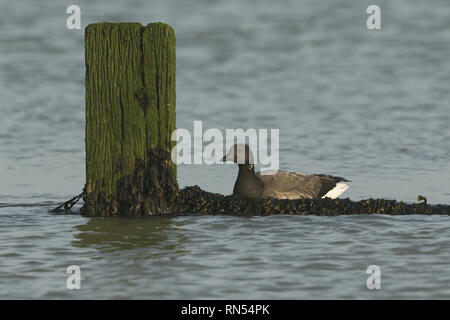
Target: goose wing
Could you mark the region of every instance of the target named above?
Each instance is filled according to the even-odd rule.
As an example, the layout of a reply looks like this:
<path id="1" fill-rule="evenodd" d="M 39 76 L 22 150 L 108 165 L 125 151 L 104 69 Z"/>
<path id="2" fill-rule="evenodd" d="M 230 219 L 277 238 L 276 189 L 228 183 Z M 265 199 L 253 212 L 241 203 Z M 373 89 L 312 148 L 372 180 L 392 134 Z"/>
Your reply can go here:
<path id="1" fill-rule="evenodd" d="M 264 188 L 262 196 L 264 198 L 291 199 L 312 198 L 319 198 L 329 196 L 335 198 L 344 192 L 349 186 L 339 182 L 346 181 L 344 178 L 320 174 L 321 175 L 310 175 L 303 173 L 284 171 L 281 170 L 273 174 L 266 172 L 258 174 L 258 176 L 264 184 Z M 327 194 L 338 186 L 339 193 L 337 189 L 333 194 L 327 195 Z"/>

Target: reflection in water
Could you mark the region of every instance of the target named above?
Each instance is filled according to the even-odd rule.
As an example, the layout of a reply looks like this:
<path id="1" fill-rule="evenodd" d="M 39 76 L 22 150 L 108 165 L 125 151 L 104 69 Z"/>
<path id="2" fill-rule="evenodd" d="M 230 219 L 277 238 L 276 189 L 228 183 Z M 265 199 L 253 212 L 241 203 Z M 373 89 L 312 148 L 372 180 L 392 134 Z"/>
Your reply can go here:
<path id="1" fill-rule="evenodd" d="M 182 249 L 188 240 L 187 236 L 181 232 L 183 223 L 179 222 L 175 222 L 173 218 L 159 217 L 98 217 L 94 218 L 90 218 L 86 224 L 79 225 L 75 227 L 81 232 L 73 236 L 77 239 L 72 242 L 73 247 L 86 248 L 95 248 L 101 253 L 115 253 L 120 251 L 138 249 L 150 249 L 143 252 L 145 256 L 168 255 L 175 257 L 188 253 L 188 251 Z M 142 251 L 139 256 L 143 258 Z"/>

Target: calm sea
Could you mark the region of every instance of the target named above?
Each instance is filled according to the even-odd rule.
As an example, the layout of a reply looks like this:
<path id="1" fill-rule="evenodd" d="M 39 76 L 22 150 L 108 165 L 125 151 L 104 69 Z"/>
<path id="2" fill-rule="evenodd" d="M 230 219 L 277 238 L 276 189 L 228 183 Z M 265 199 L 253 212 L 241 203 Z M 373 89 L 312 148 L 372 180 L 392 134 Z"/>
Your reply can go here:
<path id="1" fill-rule="evenodd" d="M 0 7 L 0 298 L 125 298 L 129 299 L 210 298 L 262 298 L 266 299 L 337 298 L 381 299 L 386 298 L 450 298 L 450 219 L 446 216 L 376 216 L 308 217 L 282 216 L 245 218 L 229 217 L 129 218 L 85 218 L 78 215 L 54 215 L 47 213 L 54 205 L 79 193 L 84 185 L 84 32 L 66 29 L 66 8 L 72 1 L 1 1 Z M 366 7 L 374 1 L 345 0 L 215 1 L 174 0 L 77 1 L 82 13 L 82 29 L 91 22 L 106 21 L 166 22 L 174 27 L 177 37 L 177 127 L 192 130 L 195 119 L 203 121 L 203 128 L 278 128 L 280 132 L 280 167 L 287 170 L 340 175 L 353 181 L 345 195 L 354 200 L 377 197 L 414 202 L 419 194 L 427 196 L 429 202 L 450 204 L 450 12 L 447 0 L 377 0 L 381 10 L 382 30 L 370 31 L 366 28 Z M 180 186 L 199 184 L 204 190 L 230 194 L 238 169 L 232 165 L 183 165 L 178 168 Z M 81 290 L 66 290 L 66 267 L 77 264 L 81 269 Z M 368 290 L 366 268 L 377 264 L 381 270 L 381 290 Z"/>

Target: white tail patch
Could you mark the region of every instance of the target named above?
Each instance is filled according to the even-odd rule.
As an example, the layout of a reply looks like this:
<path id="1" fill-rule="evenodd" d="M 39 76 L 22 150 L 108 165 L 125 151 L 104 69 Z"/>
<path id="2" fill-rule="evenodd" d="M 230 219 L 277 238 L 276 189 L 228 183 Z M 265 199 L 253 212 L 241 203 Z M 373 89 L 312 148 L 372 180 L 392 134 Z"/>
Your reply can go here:
<path id="1" fill-rule="evenodd" d="M 344 183 L 340 183 L 339 181 L 333 189 L 327 192 L 322 198 L 330 198 L 335 199 L 337 198 L 346 191 L 349 187 L 349 185 Z"/>

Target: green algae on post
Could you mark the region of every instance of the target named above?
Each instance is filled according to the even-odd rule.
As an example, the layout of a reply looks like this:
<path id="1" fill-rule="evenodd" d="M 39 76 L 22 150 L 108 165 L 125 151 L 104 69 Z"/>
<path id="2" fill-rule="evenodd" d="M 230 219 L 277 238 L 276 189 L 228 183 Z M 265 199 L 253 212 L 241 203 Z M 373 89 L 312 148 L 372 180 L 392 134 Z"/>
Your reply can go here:
<path id="1" fill-rule="evenodd" d="M 142 209 L 142 198 L 147 198 L 146 211 L 153 213 L 166 213 L 171 205 L 167 202 L 179 191 L 176 181 L 176 165 L 167 158 L 173 144 L 169 136 L 175 128 L 176 101 L 175 88 L 175 37 L 172 27 L 162 23 L 152 23 L 144 27 L 138 23 L 97 23 L 87 26 L 85 32 L 86 88 L 86 187 L 85 204 L 81 212 L 90 215 L 100 215 L 133 214 Z M 162 157 L 167 165 L 155 162 Z M 135 203 L 130 203 L 132 194 L 136 197 Z"/>

